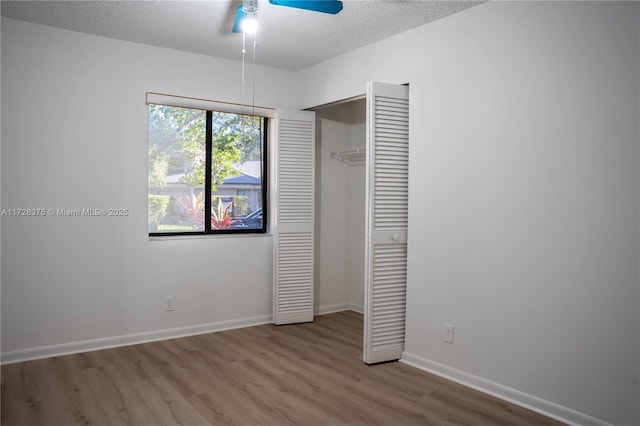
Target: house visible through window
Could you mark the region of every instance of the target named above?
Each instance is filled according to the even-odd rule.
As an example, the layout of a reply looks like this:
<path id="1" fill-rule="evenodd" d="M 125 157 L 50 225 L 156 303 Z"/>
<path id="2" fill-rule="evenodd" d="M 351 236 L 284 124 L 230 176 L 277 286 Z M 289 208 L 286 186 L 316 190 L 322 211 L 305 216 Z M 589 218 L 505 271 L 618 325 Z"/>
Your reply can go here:
<path id="1" fill-rule="evenodd" d="M 266 135 L 267 119 L 263 117 L 153 104 L 149 104 L 148 229 L 150 235 L 168 235 L 218 233 L 266 233 Z"/>

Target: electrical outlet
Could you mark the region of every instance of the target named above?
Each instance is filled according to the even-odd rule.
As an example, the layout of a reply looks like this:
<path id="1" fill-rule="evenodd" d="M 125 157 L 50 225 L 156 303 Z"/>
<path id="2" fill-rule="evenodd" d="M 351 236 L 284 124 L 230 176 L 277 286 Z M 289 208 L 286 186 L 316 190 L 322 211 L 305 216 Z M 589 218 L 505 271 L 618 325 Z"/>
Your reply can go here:
<path id="1" fill-rule="evenodd" d="M 445 342 L 453 344 L 454 338 L 454 326 L 449 324 L 445 324 L 444 327 L 445 327 L 444 340 Z"/>
<path id="2" fill-rule="evenodd" d="M 164 311 L 173 311 L 174 309 L 174 297 L 172 296 L 166 296 L 164 299 Z"/>

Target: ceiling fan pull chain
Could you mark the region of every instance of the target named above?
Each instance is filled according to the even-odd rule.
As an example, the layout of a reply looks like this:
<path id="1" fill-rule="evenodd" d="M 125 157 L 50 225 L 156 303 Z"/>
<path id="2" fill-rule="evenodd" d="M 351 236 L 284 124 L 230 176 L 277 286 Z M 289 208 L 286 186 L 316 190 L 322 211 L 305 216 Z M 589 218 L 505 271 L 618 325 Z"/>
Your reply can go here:
<path id="1" fill-rule="evenodd" d="M 253 47 L 253 51 L 252 78 L 252 115 L 255 115 L 255 90 L 256 68 L 256 55 L 257 37 L 257 33 L 254 33 Z"/>
<path id="2" fill-rule="evenodd" d="M 244 103 L 245 95 L 245 58 L 246 54 L 245 43 L 246 35 L 243 31 L 242 36 L 243 39 L 242 44 L 242 76 L 241 74 L 242 80 L 242 99 Z"/>

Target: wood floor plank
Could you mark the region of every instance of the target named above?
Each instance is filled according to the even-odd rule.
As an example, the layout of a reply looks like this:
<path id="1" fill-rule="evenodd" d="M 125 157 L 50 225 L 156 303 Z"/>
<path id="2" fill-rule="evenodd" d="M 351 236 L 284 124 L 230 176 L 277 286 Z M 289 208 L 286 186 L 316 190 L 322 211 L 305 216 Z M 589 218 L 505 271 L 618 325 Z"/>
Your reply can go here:
<path id="1" fill-rule="evenodd" d="M 248 415 L 247 406 L 238 407 L 234 402 L 237 401 L 244 405 L 244 401 L 240 402 L 239 398 L 234 398 L 230 401 L 227 397 L 229 393 L 212 396 L 208 394 L 203 394 L 191 396 L 187 398 L 189 402 L 209 423 L 217 425 L 256 425 L 265 424 L 260 420 Z M 255 410 L 251 410 L 250 412 L 255 415 Z"/>
<path id="2" fill-rule="evenodd" d="M 137 393 L 125 376 L 112 365 L 84 369 L 83 374 L 86 378 L 92 391 L 99 402 L 108 419 L 108 424 L 117 425 L 148 425 L 156 423 L 152 412 L 148 409 L 142 397 Z"/>
<path id="3" fill-rule="evenodd" d="M 2 366 L 0 422 L 4 425 L 311 425 L 353 426 L 366 425 L 441 425 L 464 426 L 551 425 L 559 422 L 401 363 L 387 363 L 369 366 L 362 362 L 363 317 L 359 314 L 346 311 L 316 317 L 313 323 L 282 326 L 266 325 L 14 364 Z"/>
<path id="4" fill-rule="evenodd" d="M 65 356 L 51 359 L 56 376 L 56 380 L 54 386 L 58 391 L 55 393 L 62 393 L 64 398 L 68 401 L 72 410 L 73 423 L 80 424 L 104 424 L 109 421 L 101 406 L 94 396 L 88 383 L 82 373 L 82 360 L 78 357 L 71 357 Z"/>
<path id="5" fill-rule="evenodd" d="M 134 346 L 128 346 L 109 350 L 110 354 L 111 363 L 107 365 L 113 364 L 121 370 L 124 375 L 132 380 L 150 380 L 154 377 L 158 377 L 163 374 L 161 369 L 159 369 L 155 362 L 145 359 L 144 355 L 139 352 L 138 345 Z M 101 366 L 105 365 L 97 365 L 97 367 Z"/>
<path id="6" fill-rule="evenodd" d="M 161 396 L 166 408 L 168 408 L 171 414 L 171 418 L 168 424 L 191 425 L 207 425 L 209 423 L 199 412 L 196 408 L 192 406 L 180 392 L 164 377 L 153 378 L 151 383 Z M 149 389 L 151 387 L 148 382 L 144 382 Z M 159 424 L 167 424 L 163 421 L 160 421 Z"/>
<path id="7" fill-rule="evenodd" d="M 55 367 L 55 358 L 51 358 L 34 361 L 27 369 L 33 384 L 33 391 L 28 400 L 35 408 L 34 413 L 37 417 L 37 422 L 46 421 L 50 421 L 61 424 L 75 424 L 79 423 L 73 419 L 75 419 L 77 399 L 73 393 L 68 395 L 57 373 L 59 373 Z"/>

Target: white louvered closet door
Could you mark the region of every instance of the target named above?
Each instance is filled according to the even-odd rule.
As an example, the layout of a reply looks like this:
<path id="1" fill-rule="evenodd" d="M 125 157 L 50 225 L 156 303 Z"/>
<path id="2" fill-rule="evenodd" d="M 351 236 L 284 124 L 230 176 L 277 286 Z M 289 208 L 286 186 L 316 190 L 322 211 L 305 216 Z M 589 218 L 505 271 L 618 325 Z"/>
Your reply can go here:
<path id="1" fill-rule="evenodd" d="M 274 196 L 272 200 L 274 253 L 273 282 L 274 293 L 273 300 L 273 323 L 278 325 L 313 321 L 314 303 L 314 230 L 315 112 L 279 110 L 276 116 L 275 143 L 272 159 Z"/>
<path id="2" fill-rule="evenodd" d="M 366 192 L 365 302 L 364 361 L 368 364 L 400 359 L 404 347 L 405 327 L 407 252 L 409 113 L 409 87 L 377 83 L 369 83 L 367 90 L 367 141 Z"/>

